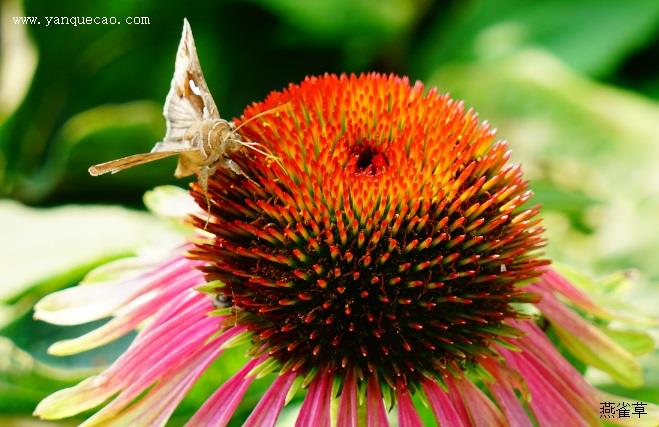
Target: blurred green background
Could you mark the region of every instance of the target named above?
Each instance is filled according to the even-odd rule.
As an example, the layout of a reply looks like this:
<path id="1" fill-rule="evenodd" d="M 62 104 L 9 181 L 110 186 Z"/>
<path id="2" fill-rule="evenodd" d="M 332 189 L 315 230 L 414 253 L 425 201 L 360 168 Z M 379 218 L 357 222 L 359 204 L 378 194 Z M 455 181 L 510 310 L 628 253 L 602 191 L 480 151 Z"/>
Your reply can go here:
<path id="1" fill-rule="evenodd" d="M 169 87 L 183 16 L 190 20 L 207 82 L 224 118 L 238 116 L 246 105 L 309 75 L 331 72 L 384 71 L 407 75 L 462 99 L 498 128 L 500 137 L 510 140 L 514 160 L 522 163 L 544 212 L 550 256 L 608 284 L 616 271 L 633 270 L 616 288 L 601 286 L 597 298 L 614 303 L 624 299 L 635 309 L 657 315 L 659 296 L 659 2 L 655 0 L 514 1 L 352 0 L 261 0 L 239 1 L 199 0 L 182 5 L 152 0 L 136 2 L 70 0 L 66 2 L 1 0 L 0 31 L 0 233 L 0 425 L 31 425 L 27 418 L 39 399 L 113 359 L 131 338 L 85 354 L 63 358 L 48 357 L 46 349 L 53 341 L 77 335 L 91 327 L 60 328 L 31 320 L 32 303 L 50 291 L 75 284 L 87 270 L 107 260 L 135 252 L 138 247 L 167 233 L 166 227 L 143 211 L 142 194 L 155 186 L 170 183 L 186 185 L 172 177 L 175 160 L 165 160 L 114 175 L 92 178 L 86 173 L 89 165 L 147 150 L 165 134 L 161 108 Z M 659 355 L 657 351 L 641 358 L 647 381 L 641 388 L 625 389 L 594 373 L 591 377 L 605 390 L 659 404 Z M 197 386 L 176 414 L 183 421 L 232 367 L 227 358 Z M 45 16 L 116 16 L 121 25 L 45 25 Z M 41 25 L 14 25 L 14 16 L 40 17 Z M 125 17 L 149 17 L 149 25 L 127 25 Z"/>

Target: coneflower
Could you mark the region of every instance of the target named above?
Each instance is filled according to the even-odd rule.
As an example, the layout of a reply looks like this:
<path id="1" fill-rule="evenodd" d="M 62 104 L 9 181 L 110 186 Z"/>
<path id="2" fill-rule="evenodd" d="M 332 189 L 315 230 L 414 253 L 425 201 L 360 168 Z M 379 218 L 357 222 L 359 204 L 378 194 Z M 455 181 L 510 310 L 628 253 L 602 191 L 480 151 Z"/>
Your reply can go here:
<path id="1" fill-rule="evenodd" d="M 411 396 L 418 394 L 430 405 L 440 425 L 599 425 L 597 391 L 563 358 L 542 330 L 543 316 L 579 339 L 596 340 L 588 324 L 556 297 L 566 298 L 584 310 L 597 310 L 590 300 L 549 267 L 539 251 L 544 244 L 540 222 L 520 166 L 509 164 L 508 144 L 495 140 L 495 132 L 462 104 L 400 77 L 371 74 L 357 76 L 327 75 L 306 80 L 247 108 L 237 124 L 286 103 L 291 108 L 251 120 L 240 129 L 243 139 L 260 143 L 272 156 L 243 151 L 232 157 L 245 174 L 219 169 L 209 181 L 207 196 L 195 185 L 191 192 L 203 212 L 191 218 L 200 233 L 162 261 L 153 261 L 136 272 L 129 260 L 104 269 L 127 273 L 118 279 L 83 285 L 50 295 L 37 306 L 37 316 L 53 323 L 74 324 L 114 315 L 105 326 L 73 341 L 56 343 L 52 351 L 64 355 L 102 345 L 146 323 L 126 352 L 104 372 L 45 399 L 35 412 L 45 419 L 63 418 L 103 405 L 84 425 L 163 425 L 197 379 L 225 349 L 239 343 L 251 342 L 247 363 L 222 385 L 189 421 L 189 425 L 226 425 L 254 378 L 276 372 L 276 377 L 245 423 L 249 426 L 273 426 L 288 398 L 301 389 L 307 391 L 297 419 L 297 426 L 384 426 L 393 407 L 397 408 L 399 427 L 422 425 Z"/>

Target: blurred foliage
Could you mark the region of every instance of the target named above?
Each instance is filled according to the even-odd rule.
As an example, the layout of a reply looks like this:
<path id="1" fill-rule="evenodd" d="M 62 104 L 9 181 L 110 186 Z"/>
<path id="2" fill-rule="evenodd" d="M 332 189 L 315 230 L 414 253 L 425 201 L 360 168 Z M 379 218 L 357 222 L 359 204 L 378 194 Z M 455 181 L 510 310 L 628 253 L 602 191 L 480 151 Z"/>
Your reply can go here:
<path id="1" fill-rule="evenodd" d="M 206 79 L 224 117 L 238 116 L 246 105 L 311 74 L 375 70 L 409 75 L 461 98 L 498 128 L 500 137 L 510 140 L 514 160 L 523 163 L 538 202 L 543 204 L 550 258 L 572 264 L 593 275 L 635 268 L 642 272 L 635 288 L 626 289 L 636 308 L 654 313 L 659 299 L 659 250 L 659 104 L 659 3 L 653 0 L 618 1 L 606 0 L 520 2 L 513 0 L 434 1 L 430 0 L 253 0 L 245 2 L 200 0 L 190 5 L 147 0 L 139 2 L 71 0 L 67 2 L 4 0 L 0 5 L 0 195 L 37 207 L 31 210 L 9 201 L 0 204 L 0 231 L 3 286 L 0 295 L 0 413 L 0 425 L 19 425 L 41 397 L 80 378 L 82 371 L 108 362 L 125 346 L 128 340 L 76 357 L 56 360 L 44 351 L 55 340 L 81 333 L 81 329 L 52 327 L 31 319 L 31 304 L 43 294 L 75 283 L 90 268 L 122 254 L 134 252 L 145 239 L 167 234 L 145 214 L 113 208 L 72 207 L 43 210 L 47 205 L 108 203 L 139 207 L 142 193 L 158 184 L 173 183 L 174 160 L 166 160 L 110 176 L 92 178 L 86 173 L 88 165 L 147 150 L 165 133 L 161 107 L 170 82 L 183 17 L 190 19 Z M 240 361 L 239 351 L 222 358 L 176 412 L 175 425 L 182 422 Z M 659 355 L 657 351 L 641 359 L 647 382 L 633 391 L 592 376 L 608 392 L 659 403 Z M 44 16 L 149 16 L 150 25 L 45 26 Z M 611 334 L 633 352 L 647 351 L 648 337 Z M 40 16 L 42 25 L 13 25 L 11 16 Z M 605 278 L 594 286 L 618 300 L 619 287 L 609 289 Z"/>
<path id="2" fill-rule="evenodd" d="M 659 7 L 656 1 L 646 0 L 623 2 L 612 0 L 584 0 L 577 2 L 566 0 L 523 2 L 516 0 L 471 1 L 467 7 L 455 7 L 452 13 L 440 15 L 414 56 L 412 65 L 424 73 L 439 68 L 448 61 L 473 62 L 485 57 L 497 56 L 525 47 L 541 47 L 560 59 L 571 68 L 585 75 L 596 77 L 613 76 L 630 53 L 640 49 L 656 36 Z"/>

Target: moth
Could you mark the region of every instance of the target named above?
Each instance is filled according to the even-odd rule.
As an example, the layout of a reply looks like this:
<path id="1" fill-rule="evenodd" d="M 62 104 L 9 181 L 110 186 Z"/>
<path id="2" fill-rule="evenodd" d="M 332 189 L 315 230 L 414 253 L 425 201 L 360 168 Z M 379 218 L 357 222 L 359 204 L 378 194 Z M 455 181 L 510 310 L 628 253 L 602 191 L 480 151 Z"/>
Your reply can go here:
<path id="1" fill-rule="evenodd" d="M 163 114 L 167 123 L 166 134 L 163 141 L 156 143 L 150 152 L 135 154 L 89 167 L 89 173 L 93 176 L 118 172 L 139 165 L 175 155 L 179 155 L 177 167 L 174 174 L 178 178 L 185 177 L 196 174 L 203 193 L 207 196 L 208 180 L 217 168 L 226 168 L 237 174 L 245 175 L 238 164 L 229 157 L 244 146 L 270 157 L 275 157 L 257 148 L 260 144 L 243 140 L 233 122 L 222 119 L 208 88 L 202 72 L 189 22 L 185 18 L 182 33 L 176 56 L 175 69 L 170 89 L 165 101 Z M 272 110 L 266 111 L 252 118 L 282 109 L 278 107 Z"/>

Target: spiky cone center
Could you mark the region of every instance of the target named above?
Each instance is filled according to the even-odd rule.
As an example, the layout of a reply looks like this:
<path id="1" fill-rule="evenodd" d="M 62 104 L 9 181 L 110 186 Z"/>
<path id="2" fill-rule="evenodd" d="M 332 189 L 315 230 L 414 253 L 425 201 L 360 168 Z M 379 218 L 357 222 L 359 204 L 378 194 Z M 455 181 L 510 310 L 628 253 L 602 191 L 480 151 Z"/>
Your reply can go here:
<path id="1" fill-rule="evenodd" d="M 257 118 L 240 129 L 244 139 L 260 143 L 279 160 L 275 161 L 246 149 L 234 158 L 246 176 L 220 168 L 209 181 L 210 221 L 205 229 L 215 237 L 198 245 L 192 256 L 207 263 L 203 269 L 208 280 L 221 282 L 215 292 L 233 303 L 232 323 L 244 324 L 253 334 L 254 354 L 268 354 L 279 361 L 284 369 L 304 373 L 323 369 L 343 377 L 350 370 L 363 379 L 375 374 L 391 386 L 416 383 L 423 375 L 441 376 L 448 370 L 458 373 L 481 358 L 493 355 L 492 344 L 518 334 L 503 322 L 519 316 L 514 304 L 532 301 L 536 296 L 526 293 L 519 283 L 538 275 L 545 261 L 538 258 L 538 250 L 544 243 L 536 207 L 522 208 L 531 196 L 519 166 L 508 164 L 507 143 L 494 141 L 494 131 L 456 101 L 398 77 L 370 74 L 357 77 L 329 75 L 308 79 L 247 108 L 241 122 L 261 112 L 289 103 L 290 108 Z M 196 189 L 194 195 L 201 208 L 206 208 L 205 196 Z M 197 226 L 204 227 L 207 218 L 197 218 Z"/>

